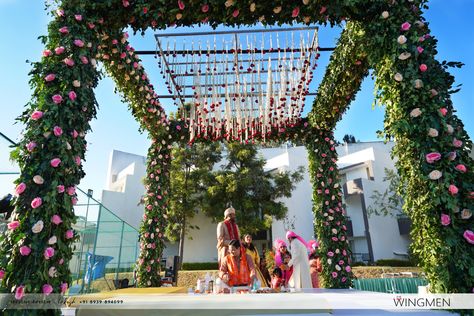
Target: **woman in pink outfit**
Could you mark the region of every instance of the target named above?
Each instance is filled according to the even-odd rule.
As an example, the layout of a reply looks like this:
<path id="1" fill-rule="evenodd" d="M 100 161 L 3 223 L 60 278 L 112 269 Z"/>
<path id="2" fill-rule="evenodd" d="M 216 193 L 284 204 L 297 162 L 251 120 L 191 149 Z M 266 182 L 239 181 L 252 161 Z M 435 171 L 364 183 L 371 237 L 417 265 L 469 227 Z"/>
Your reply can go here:
<path id="1" fill-rule="evenodd" d="M 319 243 L 318 242 L 314 240 L 310 240 L 308 243 L 311 252 L 310 253 L 309 259 L 310 269 L 311 279 L 313 288 L 318 288 L 320 287 L 319 282 L 319 275 L 322 271 L 322 267 L 319 256 L 318 257 L 317 251 Z"/>

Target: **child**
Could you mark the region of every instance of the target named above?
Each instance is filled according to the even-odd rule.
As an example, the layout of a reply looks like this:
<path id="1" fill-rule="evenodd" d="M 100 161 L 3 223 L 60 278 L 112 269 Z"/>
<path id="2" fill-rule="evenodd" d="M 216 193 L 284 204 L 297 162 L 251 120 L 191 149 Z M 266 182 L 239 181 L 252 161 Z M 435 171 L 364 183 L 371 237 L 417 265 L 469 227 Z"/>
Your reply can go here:
<path id="1" fill-rule="evenodd" d="M 288 267 L 288 264 L 291 259 L 291 255 L 289 253 L 285 253 L 283 256 L 283 264 L 281 267 L 283 271 L 282 272 L 284 284 L 282 284 L 286 287 L 288 287 L 288 283 L 290 279 L 293 272 L 293 265 L 292 267 Z"/>
<path id="2" fill-rule="evenodd" d="M 283 280 L 282 276 L 283 274 L 281 269 L 279 268 L 275 268 L 272 273 L 271 286 L 272 289 L 275 289 L 279 291 L 281 287 L 283 284 Z"/>

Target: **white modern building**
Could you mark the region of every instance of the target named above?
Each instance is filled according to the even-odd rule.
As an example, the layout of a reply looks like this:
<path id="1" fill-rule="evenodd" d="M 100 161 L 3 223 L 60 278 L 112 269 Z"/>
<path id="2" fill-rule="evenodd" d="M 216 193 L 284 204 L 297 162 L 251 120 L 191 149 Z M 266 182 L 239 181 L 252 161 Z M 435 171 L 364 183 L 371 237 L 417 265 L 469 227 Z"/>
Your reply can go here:
<path id="1" fill-rule="evenodd" d="M 384 168 L 394 169 L 394 163 L 389 154 L 394 144 L 379 142 L 361 142 L 342 145 L 337 148 L 339 156 L 338 164 L 342 177 L 344 200 L 349 218 L 349 236 L 355 261 L 374 261 L 380 259 L 396 258 L 405 259 L 410 241 L 408 236 L 409 224 L 406 220 L 390 216 L 368 215 L 367 208 L 374 203 L 371 198 L 373 190 L 385 191 L 389 184 L 383 181 L 385 175 Z M 279 170 L 294 171 L 301 165 L 305 168 L 303 180 L 297 184 L 291 198 L 283 200 L 288 208 L 288 213 L 285 220 L 273 222 L 271 231 L 261 233 L 254 237 L 255 242 L 261 251 L 271 245 L 271 240 L 284 237 L 287 230 L 292 229 L 308 240 L 313 238 L 312 189 L 309 176 L 307 151 L 305 147 L 285 147 L 261 149 L 260 153 L 267 162 L 265 167 L 268 172 L 275 172 Z M 102 194 L 102 203 L 124 221 L 138 229 L 143 213 L 143 206 L 138 204 L 145 190 L 142 181 L 146 173 L 145 157 L 113 150 L 110 157 L 107 178 L 107 187 Z M 217 261 L 216 242 L 216 224 L 202 214 L 196 214 L 192 223 L 201 229 L 191 231 L 192 239 L 186 239 L 184 246 L 184 262 L 210 262 Z M 164 256 L 176 255 L 178 251 L 178 244 L 167 244 Z"/>

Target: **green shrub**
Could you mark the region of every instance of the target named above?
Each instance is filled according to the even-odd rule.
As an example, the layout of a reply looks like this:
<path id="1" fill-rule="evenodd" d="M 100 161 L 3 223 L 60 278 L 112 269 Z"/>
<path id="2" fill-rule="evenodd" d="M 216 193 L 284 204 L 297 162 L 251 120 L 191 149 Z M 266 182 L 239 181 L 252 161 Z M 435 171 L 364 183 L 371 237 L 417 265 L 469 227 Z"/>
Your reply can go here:
<path id="1" fill-rule="evenodd" d="M 367 266 L 367 264 L 363 262 L 359 261 L 355 262 L 353 262 L 351 266 L 353 267 L 360 266 Z"/>
<path id="2" fill-rule="evenodd" d="M 182 270 L 217 270 L 218 268 L 218 263 L 216 262 L 184 262 L 182 266 Z"/>
<path id="3" fill-rule="evenodd" d="M 392 259 L 380 259 L 375 262 L 376 266 L 382 266 L 401 267 L 412 267 L 417 265 L 408 260 Z"/>

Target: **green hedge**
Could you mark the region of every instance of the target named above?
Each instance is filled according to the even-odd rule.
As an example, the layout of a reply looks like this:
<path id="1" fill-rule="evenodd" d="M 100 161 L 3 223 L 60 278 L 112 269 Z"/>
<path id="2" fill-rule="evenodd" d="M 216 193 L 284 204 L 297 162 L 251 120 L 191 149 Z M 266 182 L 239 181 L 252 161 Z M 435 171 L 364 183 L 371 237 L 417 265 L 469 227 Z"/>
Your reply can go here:
<path id="1" fill-rule="evenodd" d="M 182 270 L 217 270 L 218 268 L 218 263 L 216 262 L 184 262 L 182 266 Z"/>
<path id="2" fill-rule="evenodd" d="M 412 267 L 417 265 L 413 263 L 414 262 L 408 260 L 392 259 L 379 259 L 381 260 L 377 260 L 375 263 L 376 266 L 382 266 L 401 267 Z"/>

